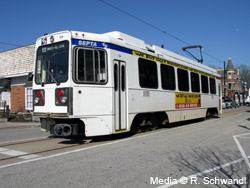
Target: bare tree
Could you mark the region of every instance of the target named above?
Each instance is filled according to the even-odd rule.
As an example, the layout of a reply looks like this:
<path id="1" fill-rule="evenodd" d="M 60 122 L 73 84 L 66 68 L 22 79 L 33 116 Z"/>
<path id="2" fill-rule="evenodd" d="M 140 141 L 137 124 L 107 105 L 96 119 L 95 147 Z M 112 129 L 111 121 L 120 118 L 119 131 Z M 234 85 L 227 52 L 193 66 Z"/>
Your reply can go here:
<path id="1" fill-rule="evenodd" d="M 238 70 L 239 68 L 242 80 L 250 80 L 250 67 L 248 65 L 242 64 L 238 66 L 237 67 Z"/>

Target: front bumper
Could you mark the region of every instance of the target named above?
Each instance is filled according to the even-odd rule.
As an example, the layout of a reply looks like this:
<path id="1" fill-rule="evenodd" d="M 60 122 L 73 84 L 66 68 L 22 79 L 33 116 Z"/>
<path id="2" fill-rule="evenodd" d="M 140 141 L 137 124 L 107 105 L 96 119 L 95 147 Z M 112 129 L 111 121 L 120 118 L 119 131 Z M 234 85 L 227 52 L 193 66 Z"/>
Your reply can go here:
<path id="1" fill-rule="evenodd" d="M 34 113 L 33 116 L 35 117 L 44 118 L 48 119 L 46 118 L 69 118 L 69 113 Z"/>

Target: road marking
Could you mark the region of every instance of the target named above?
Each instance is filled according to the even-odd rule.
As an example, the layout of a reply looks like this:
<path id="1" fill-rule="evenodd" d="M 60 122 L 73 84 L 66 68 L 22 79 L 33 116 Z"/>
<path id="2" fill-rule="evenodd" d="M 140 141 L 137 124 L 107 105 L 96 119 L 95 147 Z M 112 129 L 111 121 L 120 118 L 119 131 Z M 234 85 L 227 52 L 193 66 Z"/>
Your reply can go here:
<path id="1" fill-rule="evenodd" d="M 5 150 L 7 151 L 0 152 L 2 154 L 10 156 L 19 156 L 29 154 L 26 152 L 24 152 L 16 150 Z"/>
<path id="2" fill-rule="evenodd" d="M 232 137 L 240 137 L 245 136 L 250 134 L 250 133 L 243 133 L 245 134 L 235 135 Z"/>
<path id="3" fill-rule="evenodd" d="M 28 155 L 27 155 L 19 157 L 19 158 L 27 160 L 30 159 L 40 157 L 40 155 L 32 154 Z"/>
<path id="4" fill-rule="evenodd" d="M 7 155 L 13 157 L 21 156 L 17 158 L 24 159 L 28 160 L 27 159 L 37 158 L 35 157 L 40 157 L 40 155 L 30 154 L 29 153 L 16 150 L 11 150 L 6 148 L 2 148 L 1 146 L 0 150 L 0 154 Z"/>
<path id="5" fill-rule="evenodd" d="M 7 151 L 9 149 L 5 148 L 0 147 L 0 152 Z"/>
<path id="6" fill-rule="evenodd" d="M 207 170 L 194 174 L 190 175 L 186 177 L 187 179 L 188 180 L 194 177 L 196 177 L 204 175 L 209 173 L 212 172 L 222 169 L 222 168 L 230 166 L 230 165 L 238 163 L 244 160 L 245 159 L 241 158 L 224 164 L 222 165 L 217 166 L 213 168 L 211 168 Z M 168 188 L 178 184 L 181 183 L 182 179 L 181 177 L 175 184 L 167 184 L 156 187 L 154 188 Z M 247 157 L 250 158 L 250 156 Z"/>
<path id="7" fill-rule="evenodd" d="M 201 176 L 205 174 L 207 174 L 211 172 L 216 171 L 223 168 L 240 162 L 243 161 L 247 164 L 246 165 L 248 172 L 250 172 L 250 167 L 249 160 L 250 156 L 247 156 L 237 138 L 238 137 L 245 138 L 247 138 L 243 136 L 250 135 L 250 133 L 246 133 L 242 134 L 233 136 L 234 139 L 241 153 L 242 157 L 242 158 L 232 161 L 228 163 L 226 163 L 222 165 L 217 166 L 213 168 L 206 170 L 202 172 L 197 173 L 186 177 L 188 180 L 192 178 L 192 177 L 196 177 Z M 156 187 L 154 188 L 166 188 L 171 187 L 182 182 L 180 181 L 182 180 L 181 177 L 177 182 L 176 184 L 167 184 Z"/>
<path id="8" fill-rule="evenodd" d="M 239 149 L 242 156 L 244 160 L 244 161 L 246 164 L 247 169 L 250 174 L 250 164 L 247 156 L 240 143 L 237 138 L 238 137 L 249 135 L 250 135 L 250 133 L 248 133 L 246 134 L 237 135 L 233 136 L 233 137 L 238 148 Z"/>

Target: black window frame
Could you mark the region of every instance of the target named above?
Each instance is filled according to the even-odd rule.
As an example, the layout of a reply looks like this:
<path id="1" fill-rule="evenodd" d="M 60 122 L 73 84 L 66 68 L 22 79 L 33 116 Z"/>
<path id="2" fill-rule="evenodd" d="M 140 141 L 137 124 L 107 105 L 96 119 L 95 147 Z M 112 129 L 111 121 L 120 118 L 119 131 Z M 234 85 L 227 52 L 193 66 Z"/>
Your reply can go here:
<path id="1" fill-rule="evenodd" d="M 175 72 L 175 68 L 171 66 L 163 64 L 162 63 L 160 67 L 161 75 L 161 79 L 162 89 L 167 90 L 176 90 Z"/>
<path id="2" fill-rule="evenodd" d="M 210 93 L 212 94 L 216 94 L 216 80 L 215 79 L 210 77 L 209 79 L 210 85 Z"/>
<path id="3" fill-rule="evenodd" d="M 189 92 L 190 87 L 189 86 L 189 74 L 187 70 L 182 69 L 178 68 L 177 70 L 178 86 L 179 91 Z"/>
<path id="4" fill-rule="evenodd" d="M 139 79 L 139 83 L 141 88 L 158 89 L 158 76 L 157 63 L 154 61 L 146 60 L 148 59 L 139 58 L 138 61 L 138 67 Z"/>
<path id="5" fill-rule="evenodd" d="M 64 83 L 68 81 L 69 77 L 69 48 L 70 50 L 69 44 L 70 46 L 69 41 L 65 40 L 66 41 L 62 41 L 46 45 L 39 46 L 39 47 L 36 52 L 35 74 L 35 83 L 38 85 L 51 84 L 55 84 L 55 82 L 58 86 L 60 83 Z M 52 63 L 56 60 L 52 61 L 50 60 L 55 59 L 57 59 L 56 63 Z M 65 56 L 67 57 L 63 57 L 63 55 Z"/>
<path id="6" fill-rule="evenodd" d="M 191 86 L 191 90 L 192 92 L 196 92 L 199 93 L 200 91 L 200 78 L 199 74 L 192 72 L 190 72 Z"/>
<path id="7" fill-rule="evenodd" d="M 107 84 L 108 80 L 108 69 L 107 54 L 106 50 L 101 49 L 97 48 L 87 48 L 79 46 L 76 46 L 74 49 L 74 53 L 73 72 L 73 79 L 75 83 L 80 84 L 88 84 L 103 85 Z M 97 61 L 101 61 L 100 52 L 103 53 L 102 61 L 104 61 L 104 67 L 103 71 L 105 72 L 100 72 L 99 70 L 99 77 L 101 74 L 106 78 L 103 79 L 99 79 L 99 80 L 95 77 L 97 76 L 96 71 L 93 76 L 94 80 L 93 81 L 89 80 L 83 80 L 79 79 L 79 73 L 78 71 L 77 73 L 79 64 L 78 57 L 79 59 L 78 54 L 79 50 L 87 51 L 92 51 L 93 53 L 93 61 L 95 64 L 95 65 L 93 64 L 93 69 L 95 69 L 96 65 L 96 60 Z M 96 57 L 96 51 L 98 56 L 100 57 L 95 58 Z M 98 65 L 100 70 L 100 66 L 102 65 Z M 102 62 L 97 62 L 97 63 L 101 63 Z M 84 73 L 84 77 L 86 77 Z M 97 59 L 99 58 L 99 60 Z"/>
<path id="8" fill-rule="evenodd" d="M 201 75 L 201 81 L 202 89 L 202 93 L 208 94 L 209 93 L 209 89 L 208 78 L 207 76 Z"/>

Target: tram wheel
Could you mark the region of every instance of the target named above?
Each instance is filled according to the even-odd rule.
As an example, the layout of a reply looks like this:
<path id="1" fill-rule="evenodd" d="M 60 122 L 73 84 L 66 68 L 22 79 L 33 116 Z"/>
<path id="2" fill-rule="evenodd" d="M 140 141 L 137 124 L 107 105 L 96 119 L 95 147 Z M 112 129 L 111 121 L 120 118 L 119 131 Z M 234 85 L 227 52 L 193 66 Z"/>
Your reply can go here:
<path id="1" fill-rule="evenodd" d="M 206 119 L 210 119 L 212 116 L 212 114 L 210 110 L 208 108 L 206 115 Z"/>
<path id="2" fill-rule="evenodd" d="M 152 115 L 149 120 L 150 122 L 150 130 L 152 131 L 157 129 L 159 125 L 159 122 L 157 116 L 153 115 Z"/>

